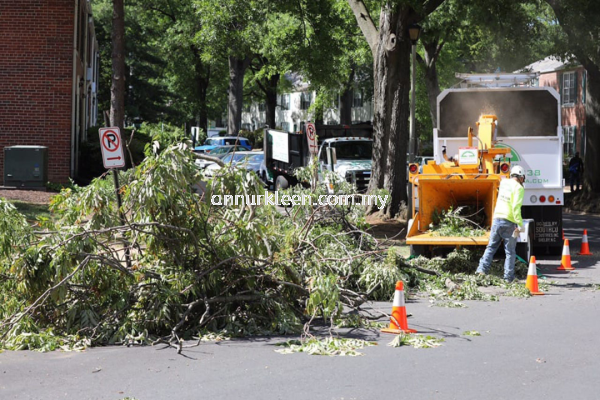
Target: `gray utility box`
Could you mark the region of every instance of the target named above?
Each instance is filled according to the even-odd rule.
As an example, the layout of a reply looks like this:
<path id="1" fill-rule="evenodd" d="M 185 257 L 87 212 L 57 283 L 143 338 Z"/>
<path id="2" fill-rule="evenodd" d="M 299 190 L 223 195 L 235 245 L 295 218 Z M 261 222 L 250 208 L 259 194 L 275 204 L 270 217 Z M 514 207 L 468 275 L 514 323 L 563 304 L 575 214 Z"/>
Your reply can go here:
<path id="1" fill-rule="evenodd" d="M 48 148 L 43 146 L 11 146 L 4 148 L 4 185 L 26 188 L 43 188 L 48 180 Z"/>

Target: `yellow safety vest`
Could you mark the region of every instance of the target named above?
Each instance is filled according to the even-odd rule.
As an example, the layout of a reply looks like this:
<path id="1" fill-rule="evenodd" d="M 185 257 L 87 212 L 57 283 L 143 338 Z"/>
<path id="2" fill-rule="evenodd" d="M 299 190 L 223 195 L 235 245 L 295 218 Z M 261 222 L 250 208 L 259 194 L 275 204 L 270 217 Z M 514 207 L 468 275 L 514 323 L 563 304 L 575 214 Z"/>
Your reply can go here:
<path id="1" fill-rule="evenodd" d="M 517 224 L 519 228 L 523 228 L 523 222 L 521 214 L 521 209 L 524 196 L 524 187 L 514 179 L 503 179 L 500 184 L 498 196 L 493 218 L 505 219 Z"/>

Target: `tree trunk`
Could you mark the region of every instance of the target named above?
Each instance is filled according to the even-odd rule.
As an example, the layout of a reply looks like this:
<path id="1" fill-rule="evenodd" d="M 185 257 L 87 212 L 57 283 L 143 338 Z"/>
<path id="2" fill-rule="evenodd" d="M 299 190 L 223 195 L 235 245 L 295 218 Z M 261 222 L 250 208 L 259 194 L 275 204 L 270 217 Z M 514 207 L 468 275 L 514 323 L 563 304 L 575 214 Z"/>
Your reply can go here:
<path id="1" fill-rule="evenodd" d="M 584 159 L 584 180 L 583 185 L 585 194 L 600 193 L 600 128 L 600 67 L 590 63 L 586 66 L 587 70 L 586 111 L 586 133 L 585 137 L 586 145 Z"/>
<path id="2" fill-rule="evenodd" d="M 205 66 L 200 57 L 200 53 L 198 51 L 194 51 L 194 55 L 196 60 L 195 71 L 195 76 L 197 91 L 197 104 L 198 126 L 205 132 L 207 132 L 208 124 L 207 96 L 210 80 L 210 67 Z"/>
<path id="3" fill-rule="evenodd" d="M 424 54 L 424 58 L 418 57 L 419 63 L 423 68 L 425 72 L 425 80 L 428 99 L 430 107 L 430 116 L 432 121 L 432 125 L 435 129 L 437 126 L 437 98 L 440 93 L 440 89 L 437 68 L 437 60 L 443 44 L 439 44 L 439 40 L 436 39 L 429 42 L 425 42 L 423 43 L 425 51 Z"/>
<path id="4" fill-rule="evenodd" d="M 396 12 L 382 12 L 380 20 L 379 39 L 374 57 L 374 75 L 375 89 L 373 98 L 374 126 L 373 168 L 369 191 L 381 188 L 386 189 L 391 196 L 384 212 L 387 217 L 392 218 L 398 214 L 402 203 L 407 203 L 406 153 L 408 148 L 409 130 L 408 122 L 409 118 L 410 63 L 411 43 L 406 33 L 407 29 L 406 13 Z"/>
<path id="5" fill-rule="evenodd" d="M 347 88 L 340 94 L 340 103 L 339 107 L 340 117 L 340 124 L 345 125 L 350 125 L 352 122 L 352 115 L 353 95 L 353 91 L 351 88 Z"/>
<path id="6" fill-rule="evenodd" d="M 345 85 L 343 91 L 340 96 L 339 113 L 340 111 L 340 124 L 345 125 L 350 125 L 352 122 L 353 91 L 354 78 L 355 72 L 353 68 Z"/>
<path id="7" fill-rule="evenodd" d="M 318 89 L 315 94 L 316 98 L 314 103 L 314 121 L 313 121 L 315 124 L 322 125 L 324 124 L 324 110 L 323 103 L 321 99 L 322 94 L 322 89 Z"/>
<path id="8" fill-rule="evenodd" d="M 243 101 L 243 86 L 245 73 L 250 61 L 249 57 L 241 59 L 231 56 L 229 58 L 229 82 L 228 105 L 228 117 L 227 132 L 229 136 L 237 136 L 241 129 L 241 125 Z"/>
<path id="9" fill-rule="evenodd" d="M 265 92 L 266 99 L 265 108 L 265 115 L 266 113 L 265 123 L 271 128 L 276 128 L 276 118 L 277 96 L 277 88 L 280 78 L 280 74 L 274 74 L 266 81 Z"/>
<path id="10" fill-rule="evenodd" d="M 198 93 L 197 97 L 198 105 L 198 117 L 197 122 L 199 127 L 205 132 L 207 132 L 208 124 L 208 116 L 206 104 L 207 92 L 209 83 L 209 79 L 201 76 L 197 74 L 196 79 Z"/>
<path id="11" fill-rule="evenodd" d="M 124 119 L 125 111 L 124 107 L 125 91 L 125 31 L 124 8 L 124 0 L 113 0 L 112 36 L 111 34 L 112 46 L 112 71 L 111 94 L 110 125 L 123 129 L 124 125 Z"/>

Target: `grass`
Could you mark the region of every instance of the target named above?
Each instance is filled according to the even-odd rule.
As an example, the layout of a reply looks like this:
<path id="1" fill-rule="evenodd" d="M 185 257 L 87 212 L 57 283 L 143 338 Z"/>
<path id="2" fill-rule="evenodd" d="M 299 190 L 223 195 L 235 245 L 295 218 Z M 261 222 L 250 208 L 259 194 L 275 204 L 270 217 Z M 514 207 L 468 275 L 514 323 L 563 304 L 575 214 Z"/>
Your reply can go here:
<path id="1" fill-rule="evenodd" d="M 49 205 L 46 204 L 30 203 L 16 200 L 10 201 L 16 208 L 20 212 L 25 215 L 28 220 L 35 221 L 40 216 L 50 218 L 51 214 L 49 210 Z"/>

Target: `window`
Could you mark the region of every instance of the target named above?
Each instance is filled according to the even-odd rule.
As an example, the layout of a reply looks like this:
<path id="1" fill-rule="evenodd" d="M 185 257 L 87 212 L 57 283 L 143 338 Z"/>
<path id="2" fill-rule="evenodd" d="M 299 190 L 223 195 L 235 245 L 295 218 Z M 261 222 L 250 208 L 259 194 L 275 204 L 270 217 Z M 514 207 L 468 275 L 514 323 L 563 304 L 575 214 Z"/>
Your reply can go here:
<path id="1" fill-rule="evenodd" d="M 576 126 L 563 126 L 563 132 L 564 138 L 563 151 L 565 155 L 572 156 L 576 151 L 575 147 L 576 143 L 575 144 Z"/>
<path id="2" fill-rule="evenodd" d="M 353 107 L 363 107 L 363 94 L 361 90 L 354 90 L 353 93 Z"/>
<path id="3" fill-rule="evenodd" d="M 280 97 L 279 106 L 280 104 L 281 109 L 285 110 L 289 110 L 290 106 L 290 95 L 288 94 L 281 94 Z"/>
<path id="4" fill-rule="evenodd" d="M 577 74 L 574 70 L 573 72 L 566 72 L 562 74 L 562 89 L 561 87 L 562 103 L 564 105 L 574 105 L 577 100 Z"/>
<path id="5" fill-rule="evenodd" d="M 312 93 L 310 92 L 302 92 L 301 94 L 300 105 L 300 109 L 303 110 L 307 110 L 310 106 L 312 102 Z"/>
<path id="6" fill-rule="evenodd" d="M 334 109 L 338 109 L 339 107 L 340 101 L 340 97 L 339 93 L 337 94 L 333 94 L 330 108 Z"/>
<path id="7" fill-rule="evenodd" d="M 331 146 L 336 148 L 336 155 L 337 159 L 351 160 L 353 159 L 357 160 L 368 159 L 372 159 L 372 142 L 366 141 L 342 141 L 338 142 L 334 142 Z"/>
<path id="8" fill-rule="evenodd" d="M 265 104 L 266 103 L 263 102 L 259 103 L 258 108 L 259 112 L 264 112 L 266 108 Z"/>
<path id="9" fill-rule="evenodd" d="M 251 105 L 249 103 L 245 103 L 243 106 L 243 111 L 246 112 L 250 112 L 251 110 Z"/>
<path id="10" fill-rule="evenodd" d="M 281 128 L 283 131 L 290 132 L 291 124 L 288 122 L 282 122 L 281 124 Z"/>

